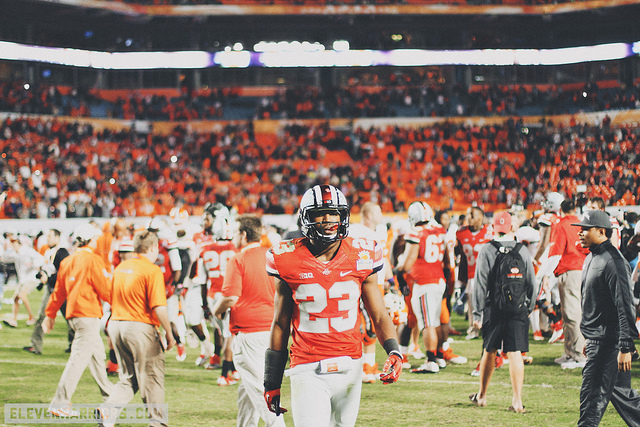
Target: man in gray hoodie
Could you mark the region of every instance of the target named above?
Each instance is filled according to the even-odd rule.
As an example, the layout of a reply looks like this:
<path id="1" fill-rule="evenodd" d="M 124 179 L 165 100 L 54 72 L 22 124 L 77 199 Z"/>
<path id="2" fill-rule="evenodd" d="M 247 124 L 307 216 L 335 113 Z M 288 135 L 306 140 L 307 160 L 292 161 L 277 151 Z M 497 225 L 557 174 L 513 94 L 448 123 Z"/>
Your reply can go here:
<path id="1" fill-rule="evenodd" d="M 511 215 L 507 212 L 498 212 L 493 217 L 494 240 L 484 246 L 479 254 L 476 265 L 475 285 L 472 296 L 473 300 L 473 316 L 474 326 L 482 329 L 484 350 L 480 365 L 480 387 L 478 392 L 469 396 L 472 403 L 478 406 L 487 406 L 486 394 L 490 380 L 494 370 L 497 351 L 501 348 L 508 358 L 513 391 L 512 405 L 507 409 L 512 412 L 525 413 L 522 401 L 522 392 L 524 377 L 524 365 L 522 353 L 528 351 L 528 316 L 534 308 L 538 291 L 536 283 L 532 258 L 528 248 L 516 242 L 512 226 Z M 499 291 L 496 284 L 498 280 L 496 276 L 499 269 L 494 267 L 500 253 L 506 253 L 516 249 L 521 258 L 522 271 L 514 266 L 508 274 L 518 277 L 520 304 L 513 309 L 504 307 L 499 303 Z"/>

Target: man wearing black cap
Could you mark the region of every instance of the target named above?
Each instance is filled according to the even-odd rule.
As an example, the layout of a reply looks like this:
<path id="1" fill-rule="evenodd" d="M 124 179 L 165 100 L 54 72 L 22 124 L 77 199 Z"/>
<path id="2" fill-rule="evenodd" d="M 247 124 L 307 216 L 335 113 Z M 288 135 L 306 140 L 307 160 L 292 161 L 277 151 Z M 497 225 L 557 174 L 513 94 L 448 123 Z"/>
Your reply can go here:
<path id="1" fill-rule="evenodd" d="M 582 312 L 581 331 L 586 340 L 585 349 L 587 360 L 583 373 L 583 381 L 580 396 L 580 413 L 579 426 L 598 426 L 610 400 L 628 426 L 640 426 L 640 394 L 631 388 L 631 353 L 635 350 L 633 340 L 639 336 L 635 324 L 635 313 L 632 301 L 630 282 L 630 267 L 619 251 L 610 241 L 612 230 L 610 219 L 604 211 L 590 210 L 585 213 L 580 223 L 572 224 L 581 227 L 579 235 L 582 246 L 591 250 L 584 263 L 582 277 Z"/>

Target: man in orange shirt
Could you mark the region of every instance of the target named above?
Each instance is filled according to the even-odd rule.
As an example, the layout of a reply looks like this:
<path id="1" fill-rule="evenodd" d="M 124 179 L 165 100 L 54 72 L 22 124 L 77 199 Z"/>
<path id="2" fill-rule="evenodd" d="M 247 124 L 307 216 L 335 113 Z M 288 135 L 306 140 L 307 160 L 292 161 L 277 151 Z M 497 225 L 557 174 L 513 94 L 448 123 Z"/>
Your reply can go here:
<path id="1" fill-rule="evenodd" d="M 560 294 L 564 337 L 564 355 L 555 361 L 564 369 L 584 368 L 586 361 L 586 357 L 583 351 L 585 347 L 585 340 L 580 329 L 580 323 L 582 316 L 581 304 L 582 300 L 581 282 L 583 265 L 588 251 L 580 245 L 579 234 L 580 228 L 572 224 L 579 222 L 575 213 L 576 207 L 573 199 L 566 199 L 561 204 L 561 219 L 557 224 L 550 242 L 549 257 L 549 268 L 557 279 Z"/>
<path id="2" fill-rule="evenodd" d="M 124 405 L 128 403 L 139 389 L 144 403 L 150 405 L 164 405 L 164 349 L 159 336 L 157 326 L 163 326 L 168 351 L 175 344 L 168 316 L 163 274 L 159 267 L 154 264 L 159 252 L 158 237 L 154 232 L 146 230 L 135 235 L 133 244 L 135 255 L 119 264 L 114 271 L 112 283 L 112 314 L 108 328 L 109 334 L 114 343 L 119 366 L 121 370 L 118 383 L 107 401 L 108 404 Z M 153 406 L 148 409 L 151 416 L 150 425 L 167 425 L 167 414 L 162 411 L 159 406 Z M 102 411 L 103 422 L 108 414 Z"/>
<path id="3" fill-rule="evenodd" d="M 268 426 L 284 426 L 283 417 L 279 417 L 268 411 L 263 399 L 263 383 L 265 354 L 269 341 L 269 333 L 274 313 L 275 284 L 266 272 L 266 254 L 268 249 L 260 245 L 262 225 L 260 219 L 254 216 L 242 216 L 237 219 L 239 226 L 232 241 L 241 251 L 229 259 L 222 289 L 222 298 L 218 300 L 212 310 L 219 319 L 230 307 L 230 331 L 235 336 L 233 342 L 233 360 L 242 380 L 238 390 L 238 409 L 237 426 L 257 426 L 261 417 Z"/>
<path id="4" fill-rule="evenodd" d="M 106 374 L 104 345 L 100 333 L 100 321 L 103 314 L 102 301 L 111 302 L 111 294 L 108 275 L 101 257 L 94 252 L 101 230 L 88 223 L 79 226 L 73 233 L 79 247 L 73 254 L 61 262 L 55 287 L 45 311 L 46 317 L 43 323 L 43 331 L 46 333 L 54 327 L 56 314 L 64 302 L 67 302 L 65 314 L 71 328 L 76 332 L 71 348 L 71 353 L 49 408 L 50 413 L 57 416 L 78 416 L 77 411 L 71 411 L 71 398 L 84 371 L 88 366 L 101 391 L 102 395 L 106 398 L 112 393 L 113 387 Z"/>

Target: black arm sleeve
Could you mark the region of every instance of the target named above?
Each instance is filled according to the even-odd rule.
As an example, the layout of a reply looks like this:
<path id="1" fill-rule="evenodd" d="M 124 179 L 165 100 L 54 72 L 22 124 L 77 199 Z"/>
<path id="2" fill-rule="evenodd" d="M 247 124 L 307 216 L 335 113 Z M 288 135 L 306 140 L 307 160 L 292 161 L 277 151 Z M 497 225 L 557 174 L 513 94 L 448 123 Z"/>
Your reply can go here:
<path id="1" fill-rule="evenodd" d="M 288 356 L 286 351 L 276 351 L 271 349 L 267 349 L 265 355 L 264 386 L 265 390 L 273 390 L 280 389 Z"/>

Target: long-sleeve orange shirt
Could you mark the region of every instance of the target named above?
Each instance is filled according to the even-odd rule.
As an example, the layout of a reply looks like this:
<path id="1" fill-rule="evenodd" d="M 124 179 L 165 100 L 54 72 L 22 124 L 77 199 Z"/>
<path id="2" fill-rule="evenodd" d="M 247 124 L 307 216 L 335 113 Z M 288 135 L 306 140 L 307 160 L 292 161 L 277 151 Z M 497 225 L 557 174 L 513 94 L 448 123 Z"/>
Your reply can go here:
<path id="1" fill-rule="evenodd" d="M 90 248 L 86 246 L 76 250 L 72 255 L 64 259 L 60 265 L 56 284 L 45 311 L 47 317 L 55 318 L 57 312 L 66 299 L 67 303 L 65 316 L 67 319 L 81 317 L 100 318 L 103 314 L 101 300 L 111 303 L 111 289 L 110 276 L 105 267 L 103 260 Z"/>

